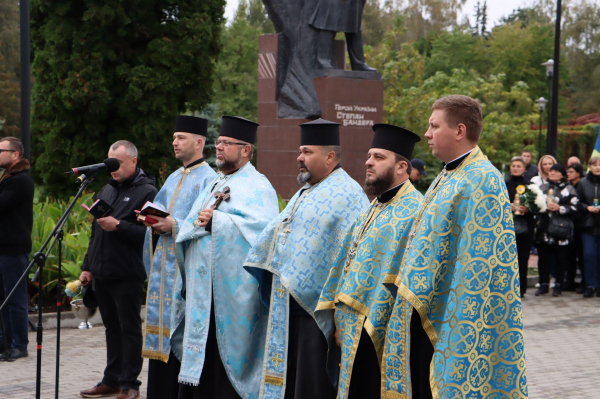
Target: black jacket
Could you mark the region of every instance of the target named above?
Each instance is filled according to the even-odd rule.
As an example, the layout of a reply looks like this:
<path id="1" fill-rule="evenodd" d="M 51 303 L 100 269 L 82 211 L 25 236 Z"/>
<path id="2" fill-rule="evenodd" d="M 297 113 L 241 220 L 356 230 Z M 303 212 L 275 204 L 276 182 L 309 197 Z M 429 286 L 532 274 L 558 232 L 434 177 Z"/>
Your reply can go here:
<path id="1" fill-rule="evenodd" d="M 34 186 L 33 182 L 28 172 L 30 165 L 27 159 L 23 159 L 13 166 L 5 170 L 0 177 L 0 255 L 22 255 L 30 253 L 32 249 L 32 242 L 31 237 L 33 221 L 33 208 Z"/>
<path id="2" fill-rule="evenodd" d="M 595 214 L 588 211 L 587 208 L 594 205 L 594 199 L 600 200 L 600 176 L 593 175 L 590 171 L 586 177 L 580 180 L 577 186 L 577 192 L 579 199 L 579 206 L 581 214 L 581 217 L 579 221 L 579 232 L 588 234 L 600 235 L 600 213 Z"/>
<path id="3" fill-rule="evenodd" d="M 153 201 L 157 193 L 154 178 L 147 175 L 139 168 L 132 177 L 121 183 L 112 180 L 100 190 L 97 197 L 107 202 L 114 210 L 110 216 L 120 221 L 117 231 L 108 232 L 101 228 L 94 218 L 88 250 L 81 267 L 81 271 L 90 271 L 93 278 L 104 280 L 126 280 L 145 281 L 146 274 L 143 262 L 143 245 L 147 228 L 136 220 L 135 210 L 139 210 L 148 201 Z"/>
<path id="4" fill-rule="evenodd" d="M 530 184 L 530 180 L 523 175 L 518 177 L 512 176 L 514 175 L 509 175 L 505 182 L 509 196 L 509 201 L 513 204 L 516 193 L 516 188 L 520 185 L 526 186 Z M 512 214 L 514 218 L 524 218 L 526 221 L 530 232 L 534 232 L 534 217 L 532 212 L 528 211 L 522 216 Z M 527 204 L 520 204 L 525 206 Z"/>
<path id="5" fill-rule="evenodd" d="M 527 166 L 523 176 L 524 176 L 525 180 L 526 178 L 529 182 L 534 176 L 537 176 L 539 172 L 538 169 L 539 168 L 535 165 L 531 164 Z"/>
<path id="6" fill-rule="evenodd" d="M 550 182 L 547 184 L 543 184 L 540 188 L 544 194 L 548 195 L 550 187 L 554 190 L 554 196 L 557 202 L 560 207 L 560 211 L 548 211 L 536 214 L 536 226 L 535 239 L 536 243 L 543 243 L 551 245 L 568 245 L 571 239 L 559 241 L 548 234 L 549 220 L 550 214 L 556 214 L 573 219 L 578 215 L 578 198 L 575 190 L 568 180 L 564 179 L 557 183 Z"/>

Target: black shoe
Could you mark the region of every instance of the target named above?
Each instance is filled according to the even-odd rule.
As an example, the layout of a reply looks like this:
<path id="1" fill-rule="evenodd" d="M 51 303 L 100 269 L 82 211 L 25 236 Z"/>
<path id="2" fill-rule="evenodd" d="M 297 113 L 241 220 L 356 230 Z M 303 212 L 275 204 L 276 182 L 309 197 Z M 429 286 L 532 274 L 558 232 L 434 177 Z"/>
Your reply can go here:
<path id="1" fill-rule="evenodd" d="M 535 293 L 535 296 L 538 296 L 546 294 L 549 292 L 549 284 L 541 284 L 539 288 Z"/>
<path id="2" fill-rule="evenodd" d="M 521 299 L 525 297 L 525 292 L 521 292 L 520 295 L 520 297 Z"/>
<path id="3" fill-rule="evenodd" d="M 592 287 L 587 287 L 583 295 L 584 298 L 589 298 L 593 296 L 594 294 L 594 288 Z"/>
<path id="4" fill-rule="evenodd" d="M 11 353 L 11 358 L 13 359 L 17 359 L 21 358 L 28 357 L 28 352 L 29 351 L 25 350 L 22 351 L 16 348 L 12 348 Z"/>
<path id="5" fill-rule="evenodd" d="M 586 289 L 585 286 L 581 285 L 577 288 L 576 293 L 581 294 L 583 294 L 584 293 Z"/>
<path id="6" fill-rule="evenodd" d="M 0 353 L 0 362 L 9 361 L 13 361 L 12 357 L 10 355 L 10 349 L 7 351 L 3 351 L 5 352 Z"/>
<path id="7" fill-rule="evenodd" d="M 560 284 L 555 284 L 554 288 L 553 289 L 553 294 L 552 292 L 553 297 L 558 297 L 562 295 L 562 289 Z"/>

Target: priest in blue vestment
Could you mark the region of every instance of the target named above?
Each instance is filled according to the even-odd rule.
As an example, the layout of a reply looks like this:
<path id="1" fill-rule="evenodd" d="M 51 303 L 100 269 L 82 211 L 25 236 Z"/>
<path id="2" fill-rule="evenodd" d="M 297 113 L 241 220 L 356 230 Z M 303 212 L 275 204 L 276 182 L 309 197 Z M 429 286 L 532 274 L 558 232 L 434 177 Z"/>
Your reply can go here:
<path id="1" fill-rule="evenodd" d="M 333 399 L 335 395 L 334 380 L 329 379 L 326 369 L 328 346 L 324 333 L 332 326 L 319 325 L 314 318 L 314 310 L 333 261 L 341 245 L 342 240 L 351 223 L 368 204 L 368 200 L 361 186 L 342 169 L 340 162 L 341 154 L 339 124 L 320 119 L 300 125 L 301 141 L 297 160 L 299 169 L 298 182 L 304 186 L 294 195 L 285 208 L 265 229 L 249 253 L 244 266 L 257 280 L 262 301 L 269 312 L 269 320 L 260 393 L 259 398 L 279 399 L 290 398 Z"/>
<path id="2" fill-rule="evenodd" d="M 266 225 L 277 215 L 279 210 L 276 192 L 264 175 L 258 173 L 250 161 L 254 148 L 257 124 L 241 117 L 224 116 L 220 135 L 216 143 L 218 175 L 207 186 L 195 201 L 189 214 L 182 223 L 176 239 L 176 255 L 179 272 L 173 297 L 171 327 L 171 349 L 181 362 L 179 399 L 223 399 L 238 398 L 253 399 L 258 397 L 262 370 L 267 323 L 267 312 L 260 302 L 257 281 L 242 268 L 248 252 Z"/>
<path id="3" fill-rule="evenodd" d="M 425 196 L 424 203 L 416 217 L 395 283 L 388 286 L 396 297 L 389 323 L 382 369 L 383 398 L 455 398 L 460 399 L 491 398 L 527 398 L 527 387 L 518 262 L 512 211 L 503 177 L 477 146 L 483 124 L 481 106 L 477 100 L 461 95 L 453 95 L 437 100 L 433 105 L 426 138 L 433 155 L 445 163 L 445 167 L 433 182 Z"/>
<path id="4" fill-rule="evenodd" d="M 367 168 L 365 186 L 366 193 L 376 196 L 369 207 L 362 212 L 344 238 L 342 247 L 334 262 L 318 303 L 315 314 L 317 321 L 327 326 L 326 333 L 331 343 L 328 362 L 329 366 L 340 364 L 337 398 L 344 399 L 380 398 L 381 394 L 381 380 L 380 363 L 384 348 L 386 328 L 394 299 L 383 284 L 385 275 L 397 273 L 400 260 L 404 253 L 408 236 L 416 213 L 421 206 L 423 197 L 410 182 L 411 162 L 414 146 L 420 139 L 416 134 L 400 127 L 387 124 L 377 124 L 372 127 L 375 133 L 366 163 Z"/>
<path id="5" fill-rule="evenodd" d="M 178 378 L 180 363 L 171 351 L 170 342 L 171 305 L 176 276 L 178 272 L 175 257 L 175 239 L 183 221 L 187 216 L 195 200 L 208 183 L 217 175 L 202 157 L 207 134 L 208 120 L 192 116 L 182 115 L 176 118 L 173 140 L 173 145 L 176 158 L 184 165 L 169 176 L 153 202 L 169 212 L 170 216 L 166 218 L 155 216 L 157 223 L 144 223 L 148 228 L 144 248 L 144 263 L 148 277 L 148 290 L 145 311 L 145 322 L 142 356 L 149 359 L 148 368 L 148 380 L 147 399 L 177 399 L 179 387 Z"/>

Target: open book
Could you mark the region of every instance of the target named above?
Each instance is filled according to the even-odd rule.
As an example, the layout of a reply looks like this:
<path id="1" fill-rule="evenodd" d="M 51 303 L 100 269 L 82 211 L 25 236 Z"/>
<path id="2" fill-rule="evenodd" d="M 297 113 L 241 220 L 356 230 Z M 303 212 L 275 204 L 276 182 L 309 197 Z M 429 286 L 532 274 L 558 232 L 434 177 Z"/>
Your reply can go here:
<path id="1" fill-rule="evenodd" d="M 149 201 L 147 201 L 144 205 L 141 210 L 134 210 L 138 215 L 138 219 L 146 222 L 152 224 L 157 223 L 157 220 L 151 217 L 152 216 L 166 217 L 171 215 L 169 212 L 160 206 Z"/>

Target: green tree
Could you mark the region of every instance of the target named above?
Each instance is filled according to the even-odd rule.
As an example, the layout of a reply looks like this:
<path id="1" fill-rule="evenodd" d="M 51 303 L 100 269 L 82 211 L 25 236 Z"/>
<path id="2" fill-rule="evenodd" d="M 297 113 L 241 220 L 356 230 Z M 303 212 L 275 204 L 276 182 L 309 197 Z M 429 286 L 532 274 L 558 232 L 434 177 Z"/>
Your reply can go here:
<path id="1" fill-rule="evenodd" d="M 260 0 L 252 0 L 248 4 L 246 0 L 241 0 L 231 25 L 225 28 L 221 38 L 221 45 L 222 49 L 219 61 L 216 65 L 214 79 L 215 96 L 213 102 L 218 105 L 218 109 L 221 115 L 238 115 L 256 121 L 257 117 L 258 55 L 259 36 L 263 34 L 274 33 L 273 25 L 267 18 L 265 9 Z"/>
<path id="2" fill-rule="evenodd" d="M 566 61 L 566 66 L 570 72 L 571 79 L 569 87 L 572 93 L 571 98 L 572 106 L 577 116 L 597 112 L 600 107 L 600 6 L 595 2 L 585 0 L 574 4 L 565 11 L 563 34 L 565 44 L 563 48 Z"/>
<path id="3" fill-rule="evenodd" d="M 18 75 L 19 69 L 19 10 L 17 1 L 7 0 L 0 0 L 0 136 L 20 136 L 20 88 Z"/>
<path id="4" fill-rule="evenodd" d="M 166 160 L 170 168 L 178 165 L 171 152 L 171 136 L 175 116 L 189 109 L 201 109 L 211 100 L 214 63 L 219 51 L 219 37 L 223 20 L 224 0 L 148 0 L 143 2 L 128 0 L 92 0 L 85 2 L 61 0 L 33 0 L 31 6 L 32 39 L 34 60 L 32 69 L 36 80 L 33 92 L 32 144 L 34 158 L 34 176 L 48 194 L 59 195 L 70 191 L 62 174 L 69 166 L 96 163 L 104 157 L 111 143 L 120 139 L 129 139 L 139 147 L 140 166 L 156 174 Z"/>

